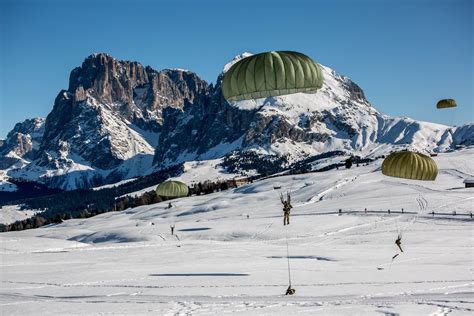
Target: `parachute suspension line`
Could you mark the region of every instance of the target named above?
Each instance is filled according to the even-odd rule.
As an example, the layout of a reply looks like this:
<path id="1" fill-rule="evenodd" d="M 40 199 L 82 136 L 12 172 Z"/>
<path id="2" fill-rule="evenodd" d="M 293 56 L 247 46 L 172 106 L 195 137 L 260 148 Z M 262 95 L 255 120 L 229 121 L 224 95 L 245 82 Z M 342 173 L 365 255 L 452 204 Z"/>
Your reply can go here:
<path id="1" fill-rule="evenodd" d="M 412 220 L 412 225 L 418 218 L 418 217 L 426 211 L 428 204 L 428 202 L 421 193 L 420 193 L 417 198 L 418 205 L 418 211 L 417 213 Z"/>
<path id="2" fill-rule="evenodd" d="M 290 262 L 289 253 L 288 236 L 288 232 L 286 235 L 287 257 L 288 273 L 289 284 L 289 287 L 291 287 L 291 273 Z M 294 184 L 294 179 L 292 179 L 292 184 L 291 182 L 290 189 L 288 195 L 291 196 L 293 184 Z"/>
<path id="3" fill-rule="evenodd" d="M 389 192 L 390 192 L 389 187 L 389 181 L 386 181 L 385 183 L 387 194 L 388 192 L 389 199 L 389 208 L 387 208 L 391 211 L 393 207 L 393 201 L 392 196 Z M 389 213 L 390 215 L 390 212 Z"/>
<path id="4" fill-rule="evenodd" d="M 409 222 L 405 224 L 405 226 L 401 229 L 400 234 L 402 234 L 407 228 L 415 223 L 420 215 L 421 214 L 423 214 L 427 208 L 428 203 L 427 201 L 421 193 L 420 193 L 416 199 L 418 206 L 418 211 Z"/>
<path id="5" fill-rule="evenodd" d="M 399 226 L 401 226 L 399 222 L 398 217 L 396 217 L 396 220 L 397 232 L 399 236 L 402 234 L 402 228 Z"/>
<path id="6" fill-rule="evenodd" d="M 283 188 L 280 188 L 278 189 L 276 194 L 277 194 L 279 198 L 282 196 L 284 191 L 283 192 Z M 291 195 L 292 191 L 292 187 L 293 187 L 294 180 L 292 180 L 289 191 L 286 191 L 288 192 L 286 193 Z"/>
<path id="7" fill-rule="evenodd" d="M 291 274 L 290 265 L 289 254 L 288 237 L 286 236 L 287 255 L 288 272 L 289 285 L 291 288 Z"/>

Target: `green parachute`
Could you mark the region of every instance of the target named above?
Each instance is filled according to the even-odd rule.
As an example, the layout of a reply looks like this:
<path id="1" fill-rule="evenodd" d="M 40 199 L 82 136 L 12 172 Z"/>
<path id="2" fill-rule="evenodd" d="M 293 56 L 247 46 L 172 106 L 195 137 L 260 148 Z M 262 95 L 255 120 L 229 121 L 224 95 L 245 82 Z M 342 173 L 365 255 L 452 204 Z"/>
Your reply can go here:
<path id="1" fill-rule="evenodd" d="M 407 151 L 401 151 L 390 154 L 387 158 L 385 158 L 382 164 L 382 173 L 387 176 L 417 180 L 430 180 L 432 181 L 436 179 L 438 171 L 437 165 L 433 159 L 425 155 L 418 153 Z"/>
<path id="2" fill-rule="evenodd" d="M 189 191 L 188 187 L 185 183 L 178 181 L 166 181 L 157 186 L 156 191 L 157 195 L 163 198 L 169 199 L 183 197 L 187 196 Z"/>
<path id="3" fill-rule="evenodd" d="M 314 93 L 321 88 L 324 81 L 321 67 L 309 57 L 301 53 L 289 51 L 271 51 L 250 56 L 243 59 L 234 64 L 224 75 L 222 82 L 222 91 L 224 98 L 228 101 L 236 101 L 290 94 L 299 92 Z"/>
<path id="4" fill-rule="evenodd" d="M 438 102 L 436 106 L 438 109 L 451 108 L 456 107 L 457 105 L 455 100 L 453 99 L 443 99 L 439 101 Z"/>

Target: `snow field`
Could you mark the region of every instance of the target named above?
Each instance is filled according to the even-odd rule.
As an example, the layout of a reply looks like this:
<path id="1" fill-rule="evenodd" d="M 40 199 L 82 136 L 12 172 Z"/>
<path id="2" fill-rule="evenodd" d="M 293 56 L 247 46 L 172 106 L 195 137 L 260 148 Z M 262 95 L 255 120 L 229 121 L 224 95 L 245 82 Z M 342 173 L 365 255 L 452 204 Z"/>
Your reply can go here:
<path id="1" fill-rule="evenodd" d="M 39 229 L 1 234 L 1 272 L 0 309 L 8 315 L 69 314 L 118 314 L 203 315 L 233 313 L 244 315 L 304 314 L 313 315 L 378 315 L 382 314 L 421 315 L 471 315 L 474 310 L 472 271 L 474 255 L 473 221 L 467 215 L 473 208 L 473 190 L 463 188 L 462 177 L 474 174 L 472 165 L 473 149 L 436 156 L 440 174 L 435 182 L 412 181 L 385 177 L 378 170 L 381 161 L 357 168 L 272 178 L 223 192 L 174 200 L 172 209 L 167 209 L 167 202 L 104 214 L 88 219 L 77 219 Z M 289 226 L 283 227 L 279 194 L 291 190 L 293 207 Z M 283 296 L 288 284 L 286 242 L 289 246 L 292 285 L 297 290 L 294 296 Z M 391 262 L 397 249 L 394 241 L 401 230 L 403 252 Z M 428 202 L 427 208 L 419 213 L 416 199 L 422 197 Z M 170 234 L 170 226 L 174 224 L 177 237 Z M 432 210 L 446 215 L 429 215 Z M 448 214 L 456 209 L 456 217 Z M 405 214 L 398 213 L 403 206 Z"/>

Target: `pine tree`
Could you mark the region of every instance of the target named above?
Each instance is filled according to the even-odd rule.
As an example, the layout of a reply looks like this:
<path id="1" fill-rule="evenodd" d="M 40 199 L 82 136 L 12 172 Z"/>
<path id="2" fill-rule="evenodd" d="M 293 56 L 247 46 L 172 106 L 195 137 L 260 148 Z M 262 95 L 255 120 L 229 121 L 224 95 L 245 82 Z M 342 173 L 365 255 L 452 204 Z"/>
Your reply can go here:
<path id="1" fill-rule="evenodd" d="M 352 166 L 352 162 L 351 158 L 347 158 L 349 159 L 346 159 L 345 164 L 346 169 L 350 169 Z"/>

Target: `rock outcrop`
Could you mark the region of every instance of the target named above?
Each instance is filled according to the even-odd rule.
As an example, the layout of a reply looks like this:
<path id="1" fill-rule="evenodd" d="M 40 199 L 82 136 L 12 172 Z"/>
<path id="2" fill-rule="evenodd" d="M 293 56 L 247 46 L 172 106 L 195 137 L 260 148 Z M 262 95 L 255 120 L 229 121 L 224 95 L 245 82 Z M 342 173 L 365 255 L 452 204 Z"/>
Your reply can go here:
<path id="1" fill-rule="evenodd" d="M 33 119 L 28 119 L 20 123 L 17 123 L 12 130 L 8 133 L 7 137 L 0 146 L 0 168 L 5 169 L 11 166 L 22 159 L 33 159 L 37 152 L 44 133 L 44 118 L 35 118 Z"/>

